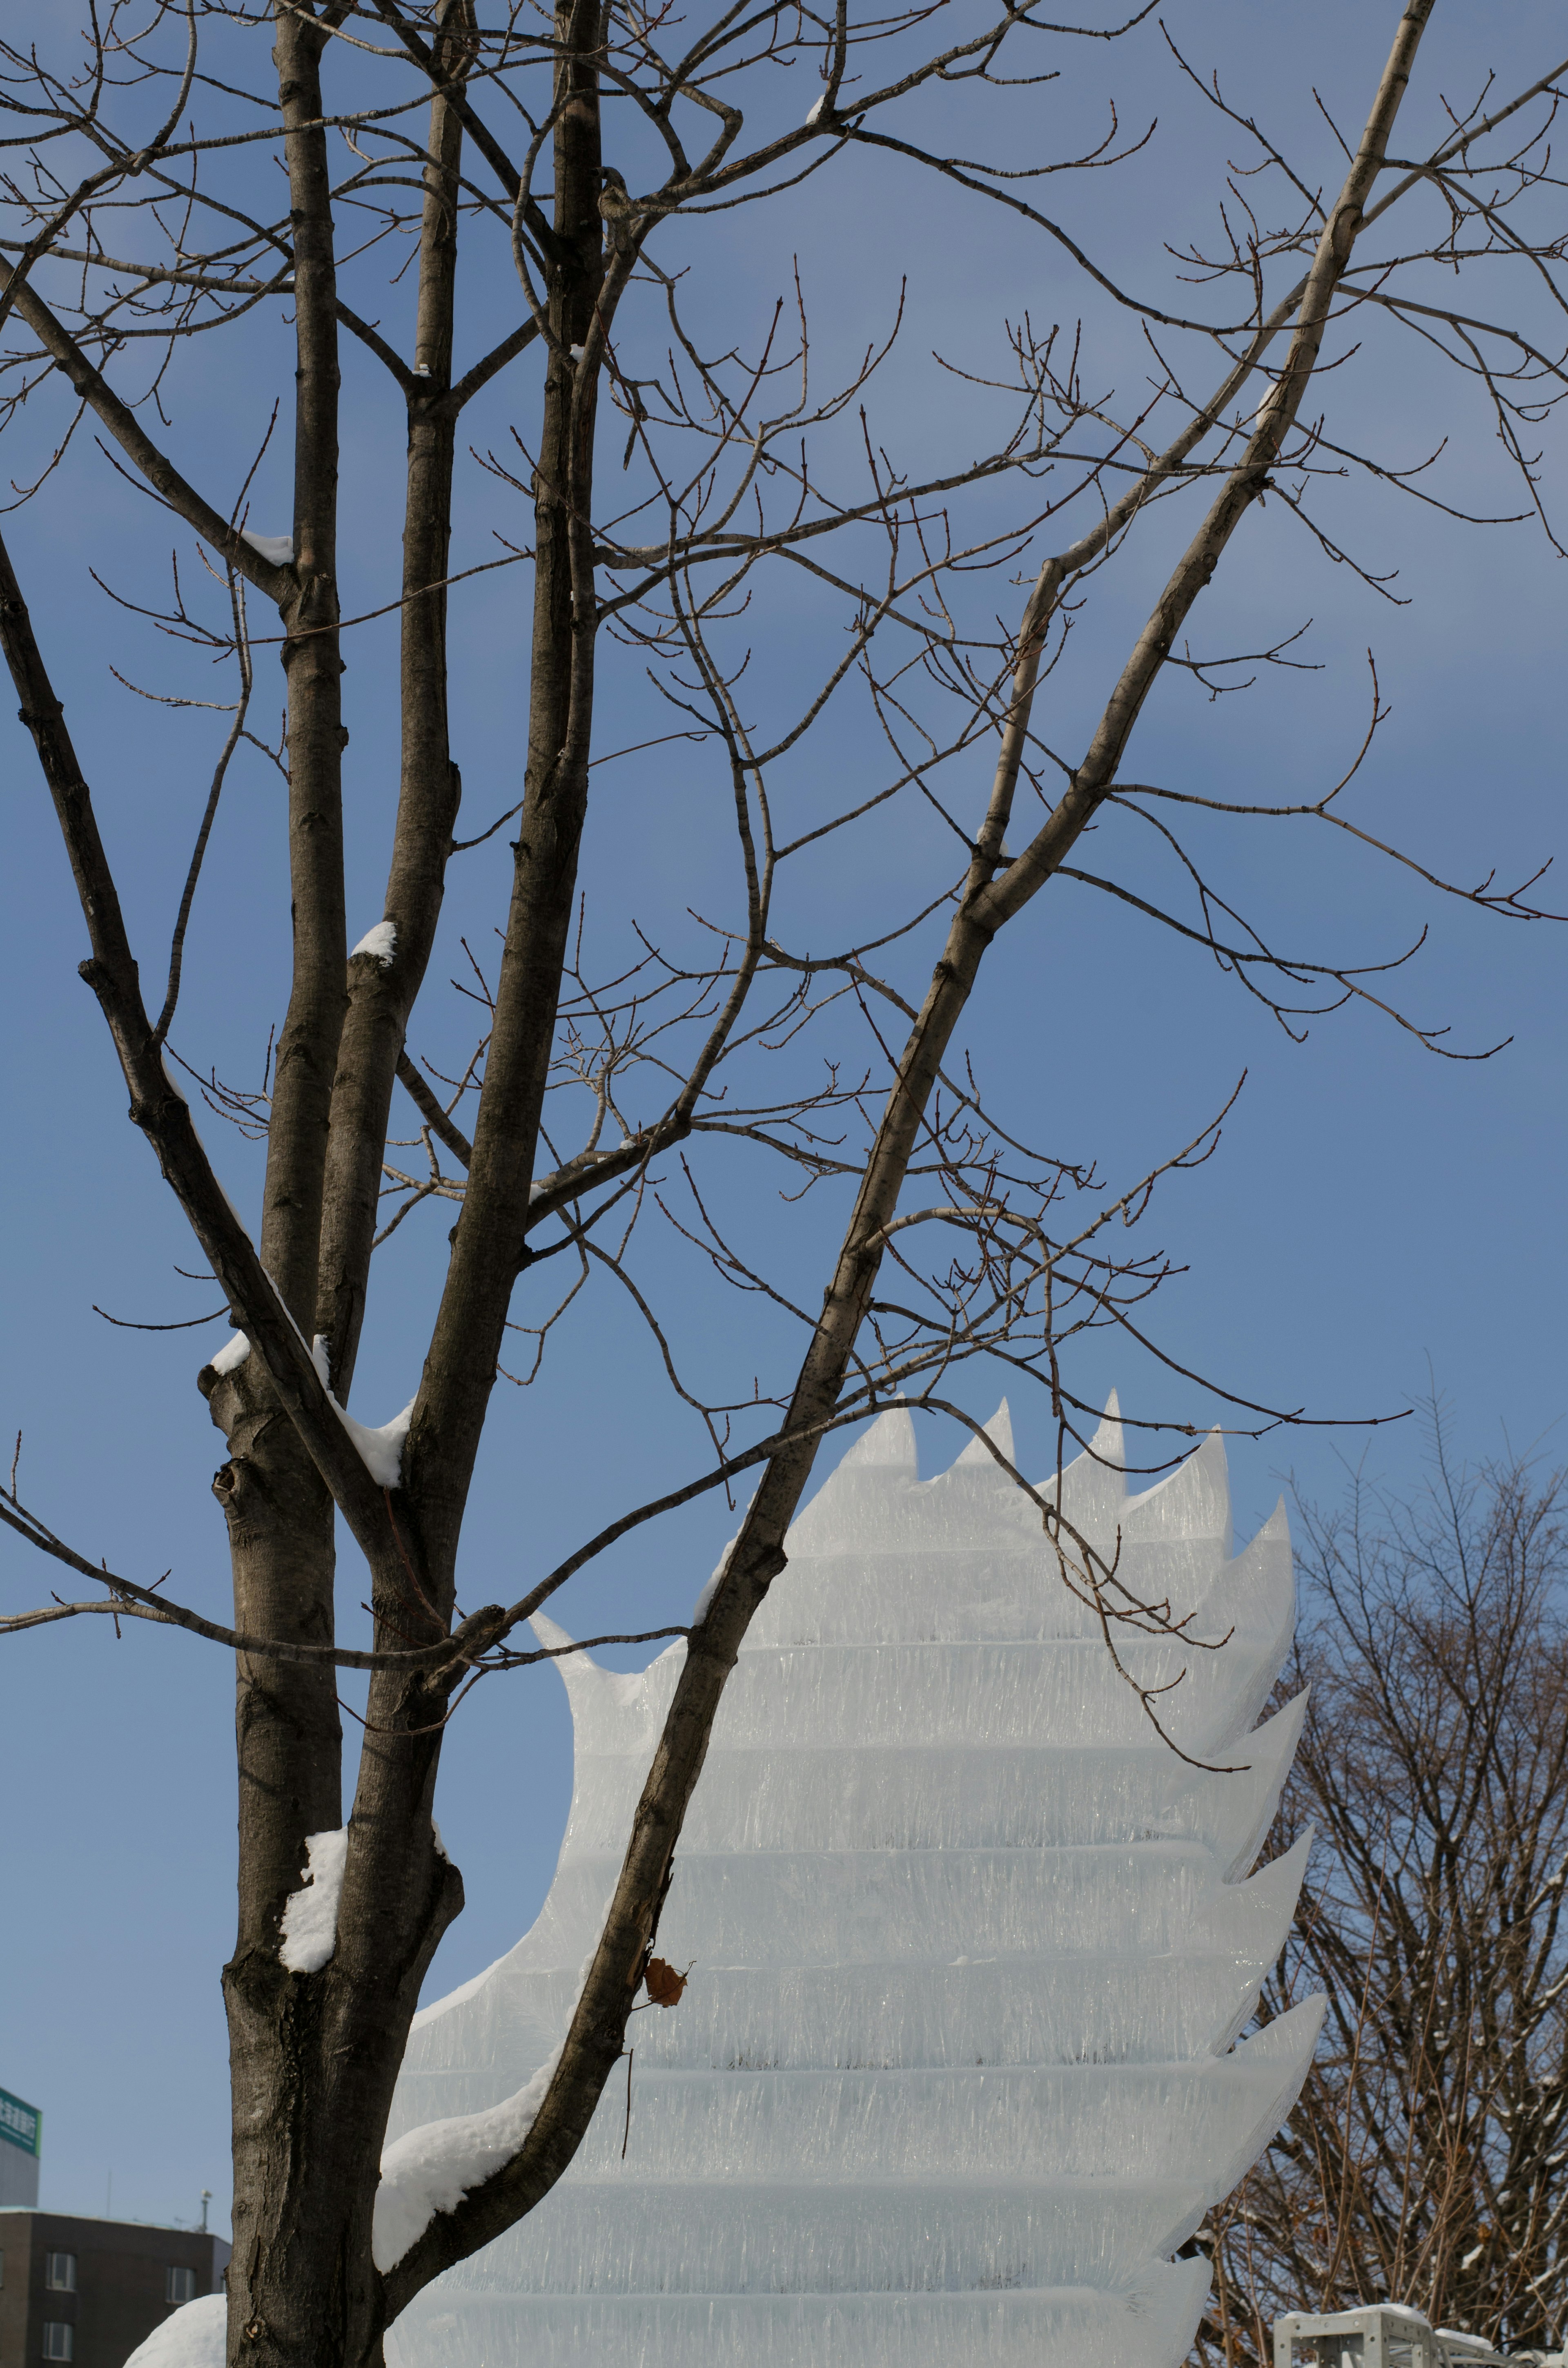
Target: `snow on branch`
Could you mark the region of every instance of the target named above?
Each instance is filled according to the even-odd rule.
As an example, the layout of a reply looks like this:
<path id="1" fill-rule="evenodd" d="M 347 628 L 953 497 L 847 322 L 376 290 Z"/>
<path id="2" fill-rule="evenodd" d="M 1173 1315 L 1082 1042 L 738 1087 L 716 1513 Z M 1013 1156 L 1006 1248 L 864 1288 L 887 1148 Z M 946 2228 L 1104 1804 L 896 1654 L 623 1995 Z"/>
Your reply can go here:
<path id="1" fill-rule="evenodd" d="M 376 2269 L 385 2274 L 413 2248 L 437 2214 L 453 2210 L 469 2192 L 503 2168 L 519 2150 L 537 2119 L 561 2056 L 559 2045 L 521 2089 L 497 2105 L 477 2113 L 435 2122 L 407 2132 L 384 2152 L 373 2214 L 372 2256 Z"/>

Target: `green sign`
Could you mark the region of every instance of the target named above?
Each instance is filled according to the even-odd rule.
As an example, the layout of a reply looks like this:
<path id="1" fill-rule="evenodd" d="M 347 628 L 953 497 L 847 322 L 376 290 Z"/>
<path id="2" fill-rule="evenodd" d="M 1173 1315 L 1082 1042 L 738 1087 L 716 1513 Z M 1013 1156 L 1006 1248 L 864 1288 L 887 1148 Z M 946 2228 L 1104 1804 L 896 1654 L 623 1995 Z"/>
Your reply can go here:
<path id="1" fill-rule="evenodd" d="M 41 2156 L 41 2111 L 0 2089 L 0 2139 L 35 2157 Z"/>

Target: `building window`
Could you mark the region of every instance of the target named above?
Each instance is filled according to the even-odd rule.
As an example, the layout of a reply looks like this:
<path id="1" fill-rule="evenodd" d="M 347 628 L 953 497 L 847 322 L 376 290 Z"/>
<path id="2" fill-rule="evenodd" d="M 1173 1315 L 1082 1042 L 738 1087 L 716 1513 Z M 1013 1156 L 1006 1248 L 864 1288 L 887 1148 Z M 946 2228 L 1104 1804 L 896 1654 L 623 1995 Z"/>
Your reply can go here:
<path id="1" fill-rule="evenodd" d="M 74 2328 L 69 2322 L 45 2321 L 42 2329 L 42 2357 L 46 2362 L 71 2362 L 74 2357 Z"/>
<path id="2" fill-rule="evenodd" d="M 77 2263 L 75 2254 L 65 2252 L 51 2252 L 46 2255 L 45 2285 L 50 2291 L 72 2293 L 76 2291 L 76 2274 Z"/>
<path id="3" fill-rule="evenodd" d="M 165 2270 L 165 2302 L 170 2305 L 182 2305 L 195 2299 L 197 2288 L 196 2272 L 192 2268 L 170 2265 Z"/>

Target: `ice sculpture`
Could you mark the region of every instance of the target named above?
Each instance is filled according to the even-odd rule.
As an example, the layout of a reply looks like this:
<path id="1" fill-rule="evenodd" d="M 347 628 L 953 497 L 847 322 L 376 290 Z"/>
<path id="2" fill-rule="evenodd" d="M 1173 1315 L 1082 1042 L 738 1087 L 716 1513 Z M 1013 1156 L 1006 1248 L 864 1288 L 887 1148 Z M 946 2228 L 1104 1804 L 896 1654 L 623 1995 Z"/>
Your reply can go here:
<path id="1" fill-rule="evenodd" d="M 637 2015 L 630 2140 L 622 2160 L 625 2082 L 613 2079 L 568 2177 L 527 2221 L 423 2294 L 390 2336 L 394 2368 L 1167 2368 L 1188 2350 L 1209 2282 L 1204 2260 L 1169 2258 L 1256 2159 L 1294 2101 L 1322 2018 L 1314 2000 L 1234 2047 L 1293 1912 L 1307 1843 L 1251 1874 L 1295 1747 L 1302 1701 L 1253 1730 L 1291 1637 L 1294 1585 L 1284 1508 L 1233 1561 L 1223 1446 L 1216 1435 L 1162 1484 L 1131 1497 L 1107 1462 L 1083 1456 L 1063 1474 L 1064 1509 L 1143 1593 L 1197 1611 L 1196 1634 L 1232 1638 L 1217 1654 L 1125 1635 L 1119 1649 L 1145 1684 L 1187 1672 L 1161 1709 L 1184 1750 L 1244 1772 L 1203 1773 L 1163 1745 L 1060 1577 L 1037 1511 L 975 1440 L 943 1476 L 920 1483 L 912 1418 L 892 1410 L 861 1437 L 793 1526 L 789 1555 L 730 1680 L 678 1854 L 657 1945 L 693 1975 L 678 2008 Z M 506 1958 L 417 2017 L 391 2131 L 487 2108 L 519 2090 L 557 2044 L 602 1915 L 684 1645 L 632 1677 L 562 1659 L 575 1729 L 574 1798 L 553 1884 L 535 1928 Z M 1123 1456 L 1114 1398 L 1094 1450 L 1114 1466 Z M 991 1435 L 1011 1455 L 1005 1406 Z"/>

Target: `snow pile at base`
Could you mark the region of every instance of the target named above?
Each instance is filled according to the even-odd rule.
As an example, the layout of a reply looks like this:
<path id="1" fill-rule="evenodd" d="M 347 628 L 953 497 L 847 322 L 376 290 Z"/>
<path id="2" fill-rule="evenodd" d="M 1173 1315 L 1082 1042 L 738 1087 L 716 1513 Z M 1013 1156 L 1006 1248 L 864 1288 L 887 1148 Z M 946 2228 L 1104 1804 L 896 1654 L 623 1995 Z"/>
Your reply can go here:
<path id="1" fill-rule="evenodd" d="M 274 566 L 292 565 L 295 555 L 291 536 L 271 537 L 248 529 L 242 529 L 241 540 Z"/>
<path id="2" fill-rule="evenodd" d="M 220 1375 L 225 1375 L 244 1362 L 250 1352 L 250 1344 L 247 1335 L 237 1331 L 210 1360 L 210 1369 Z"/>
<path id="3" fill-rule="evenodd" d="M 335 1950 L 337 1919 L 347 1855 L 347 1827 L 307 1837 L 307 1866 L 302 1872 L 305 1885 L 287 1899 L 281 1920 L 280 1961 L 289 1971 L 303 1975 L 317 1972 L 330 1960 Z"/>
<path id="4" fill-rule="evenodd" d="M 397 927 L 392 921 L 383 919 L 370 929 L 350 951 L 350 959 L 359 955 L 372 956 L 383 968 L 390 968 L 395 957 L 397 943 Z"/>
<path id="5" fill-rule="evenodd" d="M 384 2152 L 373 2213 L 372 2254 L 375 2267 L 384 2274 L 412 2248 L 437 2213 L 452 2210 L 464 2195 L 510 2159 L 532 2128 L 560 2055 L 559 2046 L 517 2094 L 487 2111 L 432 2123 L 409 2132 Z"/>
<path id="6" fill-rule="evenodd" d="M 1066 1589 L 1038 1508 L 974 1439 L 948 1472 L 921 1480 L 911 1417 L 891 1409 L 859 1438 L 791 1528 L 787 1562 L 744 1637 L 688 1812 L 657 1935 L 658 1954 L 691 1975 L 678 2006 L 635 2015 L 631 2086 L 619 2066 L 562 2180 L 525 2220 L 426 2288 L 388 2332 L 388 2368 L 1167 2368 L 1183 2361 L 1203 2309 L 1208 2261 L 1173 2257 L 1256 2159 L 1293 2104 L 1322 2020 L 1319 2001 L 1298 2007 L 1237 2044 L 1293 1917 L 1308 1840 L 1256 1868 L 1300 1734 L 1304 1696 L 1257 1725 L 1293 1633 L 1294 1583 L 1283 1508 L 1237 1553 L 1218 1436 L 1157 1486 L 1130 1496 L 1114 1401 L 1092 1447 L 1062 1474 L 1061 1508 L 1138 1598 L 1170 1604 L 1213 1652 L 1147 1630 L 1118 1633 L 1118 1653 L 1188 1759 L 1165 1746 L 1108 1657 L 1093 1610 Z M 416 2018 L 392 2111 L 386 2164 L 450 2148 L 448 2186 L 422 2185 L 421 2211 L 483 2174 L 475 2137 L 502 2136 L 565 2032 L 687 1647 L 681 1640 L 636 1675 L 562 1657 L 576 1745 L 573 1803 L 551 1891 L 532 1930 L 507 1956 Z M 1005 1409 L 987 1429 L 995 1449 L 1014 1457 Z M 570 1641 L 540 1616 L 541 1645 Z"/>
<path id="7" fill-rule="evenodd" d="M 129 2357 L 124 2368 L 226 2368 L 226 2296 L 220 2294 L 199 2298 L 175 2310 Z"/>

